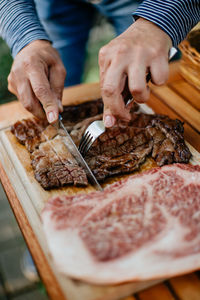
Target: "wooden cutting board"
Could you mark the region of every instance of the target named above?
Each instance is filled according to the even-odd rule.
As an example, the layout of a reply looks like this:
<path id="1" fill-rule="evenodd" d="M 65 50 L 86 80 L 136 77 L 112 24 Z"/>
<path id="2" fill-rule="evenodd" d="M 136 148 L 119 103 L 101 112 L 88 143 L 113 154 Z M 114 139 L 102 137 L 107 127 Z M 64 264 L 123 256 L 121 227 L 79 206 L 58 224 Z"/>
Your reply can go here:
<path id="1" fill-rule="evenodd" d="M 62 275 L 57 273 L 50 256 L 43 231 L 40 215 L 45 203 L 49 197 L 57 195 L 67 194 L 88 193 L 95 189 L 91 186 L 86 188 L 66 187 L 49 191 L 45 191 L 36 180 L 35 180 L 30 158 L 29 153 L 23 145 L 19 144 L 17 140 L 10 131 L 10 127 L 6 128 L 2 128 L 0 132 L 0 139 L 1 143 L 0 148 L 1 156 L 1 160 L 12 184 L 13 185 L 30 224 L 47 259 L 49 264 L 51 267 L 68 300 L 80 299 L 80 292 L 82 296 L 81 300 L 111 299 L 119 299 L 122 297 L 138 291 L 155 283 L 155 281 L 125 284 L 116 286 L 109 286 L 103 287 L 89 284 L 78 281 L 75 281 Z M 193 163 L 200 163 L 200 155 L 190 145 L 190 148 L 193 154 Z M 143 170 L 155 166 L 155 163 L 151 159 L 143 166 Z M 115 180 L 119 180 L 120 177 L 107 181 L 108 185 Z"/>
<path id="2" fill-rule="evenodd" d="M 35 180 L 30 158 L 29 153 L 24 146 L 19 143 L 15 137 L 10 131 L 10 127 L 1 128 L 0 135 L 0 158 L 4 168 L 14 188 L 20 202 L 31 226 L 46 257 L 52 269 L 68 300 L 80 300 L 80 294 L 82 295 L 81 300 L 111 299 L 119 299 L 123 296 L 125 296 L 149 286 L 158 281 L 123 284 L 116 286 L 99 286 L 76 281 L 57 273 L 50 256 L 43 231 L 40 215 L 45 203 L 49 198 L 55 195 L 85 193 L 90 192 L 95 189 L 91 186 L 84 188 L 70 186 L 62 188 L 45 191 L 36 180 Z M 148 169 L 156 165 L 152 159 L 149 159 L 147 163 L 142 168 L 142 170 Z M 104 186 L 109 184 L 119 179 L 123 176 L 119 176 L 119 177 L 107 180 L 107 182 Z M 87 98 L 79 99 L 79 103 L 89 99 Z M 148 112 L 148 107 L 145 108 Z"/>
<path id="3" fill-rule="evenodd" d="M 9 130 L 6 126 L 22 118 L 30 115 L 22 109 L 19 110 L 19 103 L 13 103 L 4 110 L 0 110 L 0 120 L 4 119 L 0 124 L 0 165 L 0 176 L 5 189 L 17 219 L 31 251 L 34 255 L 38 267 L 41 272 L 41 276 L 52 299 L 85 300 L 96 300 L 117 299 L 133 293 L 155 283 L 156 282 L 150 282 L 132 283 L 115 286 L 107 286 L 105 287 L 88 284 L 68 278 L 58 273 L 51 259 L 42 229 L 40 213 L 45 201 L 52 195 L 66 193 L 75 193 L 80 192 L 80 188 L 65 188 L 48 192 L 43 190 L 34 178 L 32 169 L 30 166 L 30 160 L 29 155 L 25 148 L 17 143 L 15 138 L 10 134 Z M 99 84 L 92 84 L 69 89 L 64 92 L 64 104 L 77 104 L 84 101 L 94 99 L 100 96 Z M 172 118 L 177 117 L 178 112 L 171 110 L 169 106 L 164 105 L 159 99 L 159 95 L 160 91 L 153 89 L 153 95 L 151 95 L 150 104 L 156 112 L 168 114 Z M 151 289 L 151 293 L 143 292 L 139 294 L 141 299 L 160 299 L 149 296 L 160 292 L 165 299 L 173 299 L 165 285 L 161 284 L 156 287 Z M 194 121 L 192 126 L 188 121 L 185 126 L 186 130 L 186 138 L 199 149 L 197 141 L 199 136 L 194 128 L 199 125 L 197 119 L 197 125 Z M 194 155 L 194 163 L 200 163 L 200 154 L 192 148 L 191 149 Z M 10 113 L 11 106 L 16 108 L 12 120 L 4 117 Z M 185 287 L 176 280 L 171 280 L 175 287 L 182 286 L 181 291 Z M 85 191 L 89 192 L 93 187 L 89 187 Z M 175 76 L 175 82 L 181 78 Z M 132 296 L 126 299 L 136 299 Z M 185 120 L 184 116 L 178 117 Z M 191 298 L 184 298 L 189 300 Z"/>

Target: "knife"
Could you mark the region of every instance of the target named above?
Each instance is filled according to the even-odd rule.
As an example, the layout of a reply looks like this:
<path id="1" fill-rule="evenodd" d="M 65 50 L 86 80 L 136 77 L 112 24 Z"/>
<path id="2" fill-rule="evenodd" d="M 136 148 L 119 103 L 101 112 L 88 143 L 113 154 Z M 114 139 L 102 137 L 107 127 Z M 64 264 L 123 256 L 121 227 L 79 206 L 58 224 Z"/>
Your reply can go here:
<path id="1" fill-rule="evenodd" d="M 85 171 L 89 179 L 92 184 L 96 189 L 101 191 L 103 190 L 101 186 L 92 172 L 86 161 L 84 159 L 78 149 L 71 137 L 64 125 L 62 121 L 62 117 L 63 116 L 59 115 L 59 121 L 60 127 L 64 130 L 65 134 L 64 142 L 66 147 L 76 160 L 83 168 Z"/>

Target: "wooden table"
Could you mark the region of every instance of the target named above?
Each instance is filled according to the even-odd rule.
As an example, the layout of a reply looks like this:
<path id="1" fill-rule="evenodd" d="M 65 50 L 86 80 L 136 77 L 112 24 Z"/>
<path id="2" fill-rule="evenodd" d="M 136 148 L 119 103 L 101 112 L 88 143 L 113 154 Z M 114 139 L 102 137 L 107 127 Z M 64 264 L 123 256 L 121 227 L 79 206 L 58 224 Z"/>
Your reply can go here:
<path id="1" fill-rule="evenodd" d="M 162 113 L 166 114 L 172 118 L 178 118 L 185 122 L 185 139 L 195 148 L 200 152 L 200 92 L 190 85 L 179 75 L 178 70 L 179 63 L 173 63 L 170 67 L 170 76 L 168 82 L 165 86 L 159 87 L 151 86 L 152 93 L 148 105 L 157 113 Z M 42 280 L 45 285 L 50 298 L 54 300 L 59 300 L 66 299 L 61 288 L 58 283 L 52 270 L 49 265 L 38 241 L 31 227 L 18 198 L 2 165 L 0 163 L 0 178 L 15 216 L 36 264 Z M 124 298 L 124 300 L 132 300 L 136 299 L 145 300 L 170 300 L 174 299 L 185 300 L 200 300 L 200 273 L 196 272 L 191 274 L 173 278 L 163 283 L 157 285 L 130 297 Z M 64 104 L 76 103 L 83 94 L 86 99 L 94 99 L 100 96 L 99 83 L 93 83 L 69 88 L 64 91 L 63 100 Z M 0 129 L 24 117 L 30 116 L 17 101 L 0 106 Z"/>

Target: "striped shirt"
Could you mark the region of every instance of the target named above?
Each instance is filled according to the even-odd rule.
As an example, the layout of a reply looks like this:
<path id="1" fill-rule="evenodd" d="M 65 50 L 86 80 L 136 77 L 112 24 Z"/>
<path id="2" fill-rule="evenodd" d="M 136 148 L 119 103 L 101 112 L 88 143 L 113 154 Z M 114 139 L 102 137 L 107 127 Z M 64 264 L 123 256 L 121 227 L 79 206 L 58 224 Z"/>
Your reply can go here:
<path id="1" fill-rule="evenodd" d="M 200 19 L 200 0 L 144 0 L 133 14 L 134 18 L 142 17 L 156 24 L 171 37 L 174 47 L 176 47 L 186 36 L 191 29 Z M 11 50 L 13 57 L 24 47 L 32 41 L 40 39 L 50 40 L 48 36 L 40 22 L 36 12 L 35 5 L 33 0 L 0 0 L 0 33 L 4 40 L 5 39 Z"/>

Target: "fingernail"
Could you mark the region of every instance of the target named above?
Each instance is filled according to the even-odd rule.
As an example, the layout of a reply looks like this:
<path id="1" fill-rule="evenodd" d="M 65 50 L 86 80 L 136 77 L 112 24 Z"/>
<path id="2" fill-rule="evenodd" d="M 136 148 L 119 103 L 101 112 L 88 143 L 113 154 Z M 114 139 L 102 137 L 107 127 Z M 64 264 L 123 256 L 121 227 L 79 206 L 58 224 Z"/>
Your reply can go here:
<path id="1" fill-rule="evenodd" d="M 53 112 L 49 112 L 47 116 L 49 123 L 52 123 L 56 121 L 57 119 L 57 115 Z"/>
<path id="2" fill-rule="evenodd" d="M 114 117 L 110 115 L 106 115 L 104 118 L 104 123 L 105 127 L 112 127 L 115 123 L 115 118 Z"/>

